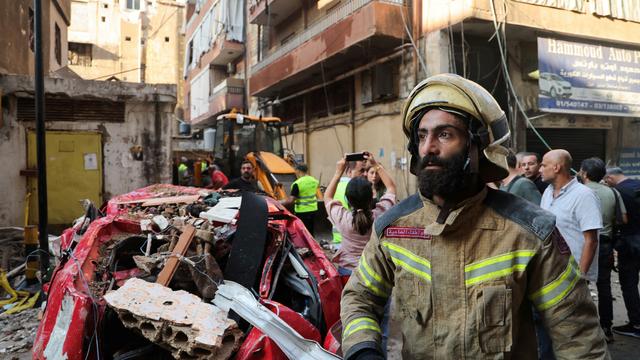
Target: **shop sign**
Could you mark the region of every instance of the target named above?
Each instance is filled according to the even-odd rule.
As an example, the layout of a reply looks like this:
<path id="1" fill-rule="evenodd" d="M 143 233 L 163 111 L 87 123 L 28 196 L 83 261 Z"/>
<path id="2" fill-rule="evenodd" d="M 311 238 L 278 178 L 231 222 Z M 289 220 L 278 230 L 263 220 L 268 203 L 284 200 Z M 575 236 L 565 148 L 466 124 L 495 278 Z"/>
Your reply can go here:
<path id="1" fill-rule="evenodd" d="M 613 125 L 613 120 L 609 117 L 604 117 L 600 116 L 594 117 L 569 116 L 565 115 L 557 115 L 547 114 L 546 116 L 538 118 L 531 119 L 531 123 L 537 128 L 566 128 L 589 129 L 612 129 Z"/>
<path id="2" fill-rule="evenodd" d="M 640 50 L 636 50 L 600 44 L 585 43 L 538 37 L 539 89 L 538 101 L 540 109 L 548 112 L 613 116 L 640 117 Z"/>
<path id="3" fill-rule="evenodd" d="M 626 176 L 635 178 L 640 177 L 640 148 L 636 147 L 630 148 L 621 148 L 620 155 L 619 166 L 623 171 Z"/>

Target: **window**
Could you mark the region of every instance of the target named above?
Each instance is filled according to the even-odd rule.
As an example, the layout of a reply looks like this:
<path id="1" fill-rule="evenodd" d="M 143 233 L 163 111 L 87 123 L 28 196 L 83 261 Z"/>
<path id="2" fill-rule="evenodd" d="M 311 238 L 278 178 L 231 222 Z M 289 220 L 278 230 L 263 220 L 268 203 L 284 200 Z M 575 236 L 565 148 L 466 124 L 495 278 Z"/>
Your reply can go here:
<path id="1" fill-rule="evenodd" d="M 132 10 L 140 10 L 140 0 L 127 0 L 126 4 L 126 8 Z"/>
<path id="2" fill-rule="evenodd" d="M 106 17 L 102 16 L 104 17 L 101 17 L 101 21 L 104 22 L 106 21 Z"/>
<path id="3" fill-rule="evenodd" d="M 29 31 L 28 35 L 29 47 L 32 52 L 34 51 L 34 10 L 31 8 L 29 8 L 29 27 L 28 31 Z"/>
<path id="4" fill-rule="evenodd" d="M 91 66 L 92 58 L 92 45 L 88 44 L 69 42 L 68 45 L 69 50 L 68 55 L 69 66 L 70 65 Z"/>
<path id="5" fill-rule="evenodd" d="M 126 36 L 125 39 L 125 41 L 131 41 L 131 37 L 130 36 Z"/>
<path id="6" fill-rule="evenodd" d="M 170 40 L 170 38 L 168 37 L 166 37 L 164 38 L 165 42 L 169 42 Z"/>
<path id="7" fill-rule="evenodd" d="M 61 31 L 57 23 L 54 24 L 55 28 L 55 54 L 56 60 L 59 65 L 62 65 L 62 59 L 61 50 L 62 52 L 61 46 L 62 48 L 61 39 Z"/>
<path id="8" fill-rule="evenodd" d="M 108 8 L 108 4 L 104 3 L 106 4 L 103 4 L 103 6 L 106 10 Z"/>
<path id="9" fill-rule="evenodd" d="M 361 104 L 367 104 L 397 98 L 398 92 L 399 64 L 393 60 L 385 63 L 377 65 L 371 69 L 362 72 L 361 83 Z"/>

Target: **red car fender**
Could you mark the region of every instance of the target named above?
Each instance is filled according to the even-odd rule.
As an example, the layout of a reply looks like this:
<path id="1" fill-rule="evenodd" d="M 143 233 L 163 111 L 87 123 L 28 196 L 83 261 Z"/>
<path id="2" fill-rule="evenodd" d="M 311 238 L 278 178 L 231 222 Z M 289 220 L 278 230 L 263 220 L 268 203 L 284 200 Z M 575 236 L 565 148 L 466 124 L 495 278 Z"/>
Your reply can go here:
<path id="1" fill-rule="evenodd" d="M 258 329 L 254 327 L 248 334 L 235 357 L 236 360 L 288 360 L 286 356 L 280 349 L 273 340 L 268 337 Z M 319 342 L 321 341 L 321 335 L 317 328 L 310 323 L 299 314 L 287 307 L 274 301 L 262 300 L 262 304 L 282 319 L 302 336 L 307 339 Z"/>

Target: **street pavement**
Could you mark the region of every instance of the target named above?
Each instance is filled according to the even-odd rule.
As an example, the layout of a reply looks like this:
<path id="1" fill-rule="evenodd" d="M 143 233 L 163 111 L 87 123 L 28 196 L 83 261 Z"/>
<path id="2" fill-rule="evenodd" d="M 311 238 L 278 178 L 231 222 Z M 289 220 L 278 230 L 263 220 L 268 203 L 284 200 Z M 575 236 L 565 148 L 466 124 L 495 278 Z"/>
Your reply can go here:
<path id="1" fill-rule="evenodd" d="M 627 336 L 618 335 L 614 333 L 614 342 L 609 344 L 609 349 L 612 360 L 623 360 L 640 359 L 640 339 Z M 612 287 L 614 318 L 613 320 L 614 326 L 623 325 L 627 323 L 628 319 L 618 279 L 618 275 L 616 272 L 612 272 Z M 596 294 L 595 286 L 592 286 L 592 294 Z"/>

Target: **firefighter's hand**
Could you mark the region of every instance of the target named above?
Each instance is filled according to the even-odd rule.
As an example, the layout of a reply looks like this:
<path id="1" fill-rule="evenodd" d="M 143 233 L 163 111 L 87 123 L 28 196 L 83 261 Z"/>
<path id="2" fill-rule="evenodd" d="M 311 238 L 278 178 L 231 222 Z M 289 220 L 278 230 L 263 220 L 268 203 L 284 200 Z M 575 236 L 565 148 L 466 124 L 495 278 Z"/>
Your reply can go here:
<path id="1" fill-rule="evenodd" d="M 374 349 L 369 348 L 363 350 L 359 352 L 353 357 L 350 359 L 357 360 L 384 360 L 384 356 L 376 350 Z"/>
<path id="2" fill-rule="evenodd" d="M 345 157 L 344 157 L 337 161 L 336 166 L 336 173 L 338 173 L 342 174 L 344 172 L 347 163 Z"/>

